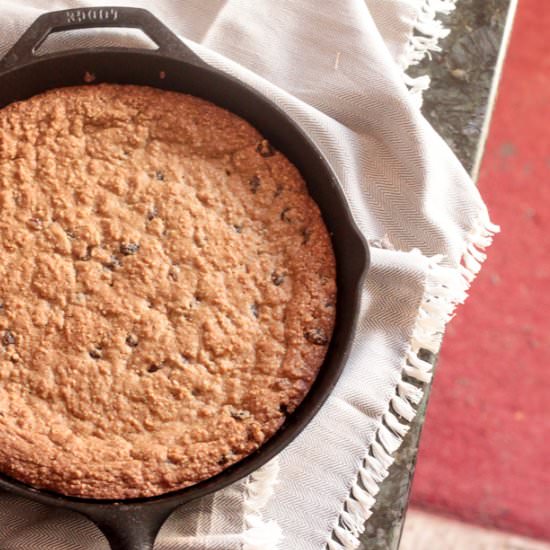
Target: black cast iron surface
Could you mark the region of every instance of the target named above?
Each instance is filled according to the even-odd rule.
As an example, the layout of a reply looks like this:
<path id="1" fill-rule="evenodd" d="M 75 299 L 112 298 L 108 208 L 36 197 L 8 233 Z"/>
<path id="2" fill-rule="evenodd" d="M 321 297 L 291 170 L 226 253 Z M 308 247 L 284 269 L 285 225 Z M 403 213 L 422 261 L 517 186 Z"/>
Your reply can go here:
<path id="1" fill-rule="evenodd" d="M 150 550 L 160 527 L 170 512 L 191 500 L 217 490 L 243 477 L 258 468 L 280 451 L 306 426 L 328 396 L 334 386 L 345 363 L 354 329 L 359 305 L 359 288 L 369 262 L 368 248 L 355 225 L 334 173 L 309 137 L 281 110 L 263 96 L 239 81 L 211 68 L 182 43 L 174 34 L 147 11 L 134 8 L 104 7 L 66 10 L 43 15 L 29 29 L 0 63 L 0 107 L 52 88 L 89 83 L 107 82 L 145 85 L 188 93 L 204 98 L 241 116 L 258 129 L 269 141 L 295 164 L 306 181 L 310 193 L 319 206 L 332 238 L 337 264 L 338 299 L 335 329 L 326 358 L 310 391 L 302 403 L 273 437 L 255 453 L 212 478 L 180 491 L 153 498 L 121 501 L 106 501 L 72 498 L 30 488 L 5 476 L 0 476 L 0 488 L 42 503 L 72 510 L 85 515 L 97 524 L 107 537 L 113 550 Z M 126 48 L 102 48 L 74 50 L 39 56 L 35 51 L 50 33 L 64 30 L 96 27 L 127 27 L 140 29 L 158 45 L 157 50 L 142 50 Z"/>

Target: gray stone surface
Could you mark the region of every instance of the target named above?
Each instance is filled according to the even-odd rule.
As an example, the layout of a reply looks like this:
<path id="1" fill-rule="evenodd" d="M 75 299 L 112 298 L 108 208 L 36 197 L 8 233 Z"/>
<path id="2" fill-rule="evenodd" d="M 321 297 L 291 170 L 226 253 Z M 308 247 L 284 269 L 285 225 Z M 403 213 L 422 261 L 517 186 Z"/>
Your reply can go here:
<path id="1" fill-rule="evenodd" d="M 452 31 L 440 44 L 443 51 L 434 53 L 431 60 L 427 58 L 420 64 L 408 72 L 412 75 L 429 74 L 432 82 L 429 90 L 424 93 L 423 113 L 452 148 L 468 171 L 473 171 L 482 135 L 482 129 L 490 108 L 489 101 L 491 88 L 496 77 L 495 70 L 499 52 L 505 45 L 507 39 L 504 34 L 508 12 L 514 3 L 509 0 L 459 0 L 455 11 L 449 15 L 440 17 L 445 26 Z"/>
<path id="2" fill-rule="evenodd" d="M 468 171 L 475 176 L 484 141 L 484 130 L 491 112 L 493 98 L 491 90 L 500 77 L 498 62 L 499 53 L 506 47 L 509 27 L 505 24 L 515 6 L 515 0 L 459 0 L 455 11 L 451 15 L 440 17 L 445 25 L 452 32 L 441 43 L 442 51 L 432 54 L 431 59 L 427 59 L 407 72 L 413 76 L 429 73 L 432 82 L 429 90 L 424 93 L 423 113 L 450 146 Z M 431 387 L 428 387 L 419 408 L 418 414 L 397 455 L 388 477 L 383 483 L 372 515 L 367 523 L 360 550 L 394 550 L 398 548 L 407 508 L 421 434 Z M 425 356 L 435 365 L 436 356 Z"/>

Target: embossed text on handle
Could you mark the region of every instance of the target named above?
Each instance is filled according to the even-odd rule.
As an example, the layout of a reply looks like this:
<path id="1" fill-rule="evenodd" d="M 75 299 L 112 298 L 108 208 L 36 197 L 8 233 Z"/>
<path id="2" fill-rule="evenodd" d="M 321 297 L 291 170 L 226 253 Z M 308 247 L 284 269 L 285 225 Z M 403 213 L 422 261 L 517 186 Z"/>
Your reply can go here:
<path id="1" fill-rule="evenodd" d="M 76 9 L 67 11 L 66 14 L 68 23 L 81 23 L 89 21 L 93 22 L 112 21 L 116 21 L 118 17 L 118 10 L 114 8 L 90 8 L 88 9 Z"/>

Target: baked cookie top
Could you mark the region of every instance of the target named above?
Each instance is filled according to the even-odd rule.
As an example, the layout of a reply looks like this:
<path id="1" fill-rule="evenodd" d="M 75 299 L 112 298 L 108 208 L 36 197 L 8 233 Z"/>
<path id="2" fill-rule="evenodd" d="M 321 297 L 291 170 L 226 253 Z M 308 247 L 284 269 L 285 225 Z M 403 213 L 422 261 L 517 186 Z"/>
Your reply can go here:
<path id="1" fill-rule="evenodd" d="M 335 261 L 327 229 L 296 168 L 243 119 L 196 97 L 144 87 L 106 84 L 53 90 L 0 109 L 0 470 L 31 485 L 82 497 L 117 499 L 150 496 L 182 488 L 209 477 L 251 453 L 271 437 L 306 394 L 324 358 L 334 324 L 336 292 Z"/>

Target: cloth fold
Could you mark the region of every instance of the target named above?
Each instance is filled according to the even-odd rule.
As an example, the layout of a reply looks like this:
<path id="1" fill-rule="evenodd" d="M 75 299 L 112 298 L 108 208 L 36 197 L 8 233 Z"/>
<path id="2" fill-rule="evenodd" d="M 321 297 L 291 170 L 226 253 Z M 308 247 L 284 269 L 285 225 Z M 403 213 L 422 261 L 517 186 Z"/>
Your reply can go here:
<path id="1" fill-rule="evenodd" d="M 150 9 L 188 43 L 205 61 L 257 88 L 292 116 L 316 142 L 337 173 L 358 225 L 372 244 L 372 266 L 362 292 L 362 310 L 349 361 L 337 387 L 313 422 L 283 453 L 249 478 L 178 510 L 165 524 L 154 547 L 160 550 L 264 550 L 275 549 L 310 550 L 355 548 L 380 484 L 415 412 L 432 367 L 418 355 L 421 348 L 437 352 L 446 321 L 464 298 L 495 230 L 476 188 L 452 152 L 422 116 L 418 108 L 419 93 L 428 81 L 408 79 L 403 71 L 430 49 L 445 32 L 436 19 L 437 12 L 452 10 L 453 0 L 343 0 L 339 2 L 316 2 L 312 0 L 216 0 L 160 1 L 155 3 L 118 1 L 118 5 L 137 5 Z M 0 535 L 3 550 L 105 550 L 108 546 L 97 529 L 76 516 L 67 517 L 9 495 L 0 495 Z M 100 2 L 32 1 L 23 3 L 7 1 L 0 3 L 0 56 L 4 53 L 42 11 L 104 4 Z M 146 45 L 136 32 L 108 30 L 99 33 L 63 32 L 44 45 L 45 50 L 86 45 Z M 415 39 L 415 27 L 424 33 Z"/>

